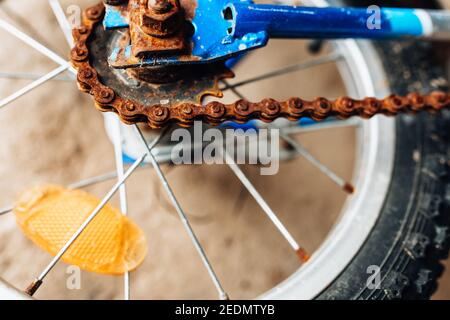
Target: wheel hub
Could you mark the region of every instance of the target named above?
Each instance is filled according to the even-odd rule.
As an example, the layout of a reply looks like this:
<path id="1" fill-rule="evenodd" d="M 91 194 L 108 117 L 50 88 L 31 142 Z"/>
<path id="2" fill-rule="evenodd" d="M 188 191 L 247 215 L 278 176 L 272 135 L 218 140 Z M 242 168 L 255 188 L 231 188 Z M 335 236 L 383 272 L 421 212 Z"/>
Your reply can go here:
<path id="1" fill-rule="evenodd" d="M 93 67 L 97 72 L 103 84 L 113 89 L 121 97 L 134 100 L 143 105 L 167 104 L 169 101 L 176 104 L 189 103 L 200 103 L 205 96 L 209 95 L 221 97 L 222 93 L 218 87 L 219 79 L 234 76 L 222 63 L 206 65 L 186 66 L 181 67 L 169 66 L 162 66 L 120 69 L 110 68 L 107 59 L 107 53 L 119 44 L 129 40 L 129 35 L 118 30 L 105 31 L 101 24 L 97 24 L 87 44 L 89 51 L 89 59 Z"/>

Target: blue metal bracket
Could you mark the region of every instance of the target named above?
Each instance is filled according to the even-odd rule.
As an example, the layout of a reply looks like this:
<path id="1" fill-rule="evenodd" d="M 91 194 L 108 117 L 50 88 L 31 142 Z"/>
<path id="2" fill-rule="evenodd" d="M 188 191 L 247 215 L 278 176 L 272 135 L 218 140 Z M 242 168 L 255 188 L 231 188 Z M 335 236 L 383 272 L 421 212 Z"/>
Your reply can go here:
<path id="1" fill-rule="evenodd" d="M 413 9 L 385 8 L 342 8 L 328 7 L 324 8 L 255 4 L 250 0 L 197 0 L 197 5 L 194 16 L 191 21 L 194 28 L 194 35 L 189 39 L 192 50 L 188 53 L 165 56 L 153 56 L 149 58 L 140 58 L 133 55 L 131 45 L 124 48 L 115 48 L 109 58 L 110 65 L 116 68 L 122 68 L 163 65 L 174 65 L 207 63 L 232 58 L 253 49 L 265 46 L 270 38 L 362 38 L 377 39 L 409 37 L 434 37 L 438 35 L 450 39 L 450 16 L 448 12 Z M 130 27 L 126 7 L 120 6 L 107 6 L 104 25 L 107 29 Z"/>
<path id="2" fill-rule="evenodd" d="M 231 37 L 228 32 L 232 27 L 232 21 L 225 19 L 223 10 L 230 0 L 197 0 L 197 6 L 194 17 L 191 22 L 194 28 L 195 32 L 190 40 L 192 49 L 191 54 L 183 54 L 163 57 L 157 56 L 150 58 L 139 58 L 132 55 L 131 45 L 125 48 L 115 48 L 108 59 L 111 66 L 118 68 L 140 66 L 173 65 L 204 63 L 231 58 L 250 50 L 265 46 L 268 40 L 268 36 L 265 31 L 261 31 L 248 33 L 240 37 Z M 129 23 L 128 18 L 121 8 L 113 6 L 107 6 L 104 24 L 105 28 L 110 29 L 121 27 L 122 28 L 129 27 Z M 242 3 L 253 3 L 249 0 L 241 0 Z"/>

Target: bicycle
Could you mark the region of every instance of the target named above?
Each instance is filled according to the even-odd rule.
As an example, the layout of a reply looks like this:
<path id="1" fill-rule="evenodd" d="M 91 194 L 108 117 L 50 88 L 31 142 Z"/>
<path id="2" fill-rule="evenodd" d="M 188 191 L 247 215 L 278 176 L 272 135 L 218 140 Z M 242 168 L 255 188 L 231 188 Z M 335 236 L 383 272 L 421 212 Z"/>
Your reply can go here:
<path id="1" fill-rule="evenodd" d="M 245 123 L 253 119 L 271 122 L 282 116 L 294 122 L 282 121 L 276 123 L 286 144 L 286 159 L 299 154 L 314 164 L 342 189 L 350 194 L 340 217 L 323 243 L 308 260 L 302 247 L 231 157 L 227 161 L 232 171 L 242 182 L 300 259 L 302 266 L 288 279 L 265 294 L 264 298 L 374 299 L 423 298 L 432 295 L 439 270 L 438 261 L 448 253 L 448 189 L 449 122 L 447 84 L 442 66 L 429 57 L 433 44 L 423 41 L 395 40 L 399 36 L 449 38 L 449 15 L 442 11 L 379 9 L 366 10 L 369 4 L 358 2 L 363 9 L 345 10 L 319 7 L 327 4 L 322 1 L 304 1 L 319 8 L 255 5 L 249 2 L 217 1 L 207 6 L 207 1 L 199 1 L 194 13 L 188 1 L 156 1 L 149 16 L 147 8 L 128 6 L 130 2 L 113 1 L 87 8 L 83 25 L 73 31 L 75 45 L 71 52 L 72 65 L 7 22 L 0 26 L 57 62 L 60 66 L 21 91 L 0 102 L 1 108 L 33 88 L 68 71 L 74 73 L 80 89 L 93 95 L 98 110 L 118 113 L 125 125 L 118 126 L 115 117 L 105 116 L 107 131 L 114 143 L 118 172 L 105 178 L 120 177 L 102 205 L 123 187 L 125 180 L 146 160 L 152 165 L 192 241 L 221 299 L 227 299 L 228 295 L 199 241 L 180 202 L 168 183 L 158 163 L 170 160 L 171 143 L 161 145 L 157 157 L 151 152 L 167 132 L 142 131 L 136 124 L 143 121 L 156 130 L 174 124 L 189 128 L 198 119 L 212 126 L 230 122 Z M 311 101 L 295 98 L 279 101 L 267 98 L 259 103 L 249 103 L 237 89 L 252 82 L 336 61 L 350 97 L 389 97 L 383 100 L 372 98 L 357 100 L 344 98 L 333 101 L 321 98 Z M 309 62 L 292 66 L 233 83 L 228 81 L 228 69 L 252 59 L 249 50 L 266 46 L 270 37 L 295 38 L 346 38 L 331 42 L 332 52 Z M 354 186 L 318 161 L 290 135 L 300 132 L 356 125 L 360 141 Z M 83 226 L 28 288 L 25 295 L 2 283 L 0 287 L 0 295 L 22 298 L 32 296 L 65 252 L 84 230 Z M 395 118 L 376 117 L 369 121 L 315 122 L 330 117 L 346 118 L 357 115 L 367 118 L 379 113 L 395 115 L 404 111 L 417 112 L 424 109 L 440 111 L 439 115 L 400 115 Z M 205 93 L 218 96 L 228 89 L 241 99 L 234 103 L 209 102 L 201 106 Z M 173 84 L 193 85 L 192 75 L 201 78 L 188 96 L 180 95 Z M 376 266 L 381 282 L 373 288 L 367 286 L 369 266 Z M 391 42 L 372 42 L 349 39 L 354 38 L 394 38 Z M 63 30 L 67 31 L 67 21 L 51 0 Z M 428 95 L 388 96 L 391 91 L 403 95 L 413 91 L 434 92 Z M 124 174 L 122 152 L 132 163 Z M 356 5 L 350 1 L 327 1 L 334 5 Z M 130 298 L 128 274 L 125 278 L 125 298 Z M 194 42 L 192 49 L 182 40 L 186 37 Z M 126 212 L 125 193 L 121 193 L 122 207 Z M 83 182 L 82 187 L 99 181 L 95 179 Z M 299 19 L 307 19 L 308 25 L 297 23 Z M 390 21 L 389 28 L 382 28 L 385 21 Z M 322 40 L 312 43 L 320 49 Z M 157 93 L 144 96 L 144 90 Z M 253 122 L 252 126 L 261 128 L 262 124 Z M 93 220 L 101 208 L 90 216 Z M 166 16 L 162 22 L 156 17 Z M 417 6 L 428 5 L 418 1 Z M 66 33 L 69 44 L 72 38 Z M 369 17 L 375 19 L 368 25 Z"/>

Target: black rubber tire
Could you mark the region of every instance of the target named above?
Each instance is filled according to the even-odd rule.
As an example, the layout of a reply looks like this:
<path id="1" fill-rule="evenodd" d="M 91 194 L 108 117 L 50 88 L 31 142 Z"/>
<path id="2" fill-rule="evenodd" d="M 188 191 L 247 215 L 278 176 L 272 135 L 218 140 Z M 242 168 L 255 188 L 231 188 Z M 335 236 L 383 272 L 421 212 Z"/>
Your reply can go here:
<path id="1" fill-rule="evenodd" d="M 379 218 L 370 235 L 354 259 L 333 283 L 319 295 L 318 299 L 429 299 L 437 287 L 437 279 L 444 270 L 439 261 L 448 256 L 450 245 L 450 112 L 447 110 L 436 115 L 424 114 L 398 117 L 396 121 L 396 144 L 395 165 L 389 192 Z M 430 42 L 377 42 L 375 45 L 387 71 L 391 89 L 394 93 L 405 94 L 410 91 L 429 92 L 436 89 L 449 90 L 444 66 L 436 57 L 436 50 Z M 406 6 L 427 7 L 437 6 L 433 1 L 378 1 L 379 5 L 396 6 L 402 3 Z M 381 282 L 378 288 L 368 289 L 367 280 L 372 274 L 367 271 L 369 266 L 379 266 Z M 359 0 L 357 2 L 345 1 L 345 5 L 361 6 L 373 4 L 377 1 L 364 2 Z"/>

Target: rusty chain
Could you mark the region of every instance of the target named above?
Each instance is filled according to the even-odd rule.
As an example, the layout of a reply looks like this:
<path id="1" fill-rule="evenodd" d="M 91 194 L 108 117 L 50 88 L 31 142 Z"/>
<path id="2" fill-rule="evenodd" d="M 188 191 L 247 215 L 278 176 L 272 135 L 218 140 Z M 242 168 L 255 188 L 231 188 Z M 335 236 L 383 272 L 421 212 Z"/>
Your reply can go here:
<path id="1" fill-rule="evenodd" d="M 383 114 L 391 116 L 401 113 L 416 113 L 420 111 L 436 111 L 450 107 L 450 94 L 438 91 L 427 95 L 422 95 L 418 93 L 411 93 L 406 96 L 392 95 L 384 99 L 368 98 L 357 100 L 346 97 L 342 97 L 332 101 L 324 98 L 317 98 L 312 101 L 307 101 L 297 97 L 282 101 L 267 99 L 254 103 L 242 99 L 230 104 L 226 104 L 216 101 L 208 103 L 206 105 L 187 103 L 160 105 L 143 105 L 135 101 L 121 98 L 113 89 L 102 84 L 95 69 L 90 64 L 87 42 L 96 24 L 100 23 L 103 17 L 105 9 L 104 5 L 101 3 L 87 9 L 84 14 L 83 25 L 73 31 L 75 45 L 71 52 L 71 60 L 73 65 L 78 71 L 77 79 L 80 89 L 91 94 L 94 98 L 96 106 L 101 111 L 112 111 L 117 113 L 125 123 L 132 124 L 146 121 L 151 128 L 160 128 L 169 123 L 177 123 L 182 126 L 191 126 L 195 120 L 201 120 L 212 125 L 217 125 L 229 120 L 241 123 L 254 119 L 270 122 L 281 117 L 291 120 L 297 120 L 306 117 L 319 121 L 331 117 L 336 117 L 344 119 L 354 116 L 370 118 L 378 114 Z"/>

